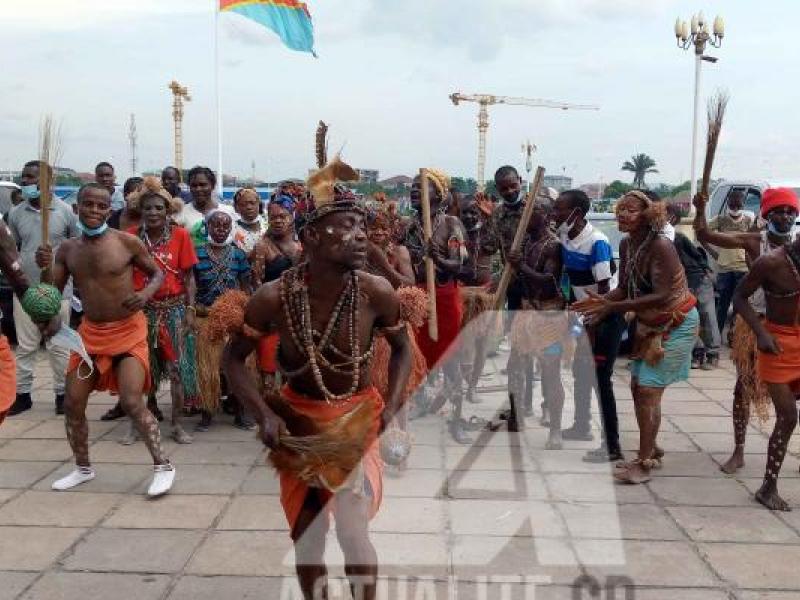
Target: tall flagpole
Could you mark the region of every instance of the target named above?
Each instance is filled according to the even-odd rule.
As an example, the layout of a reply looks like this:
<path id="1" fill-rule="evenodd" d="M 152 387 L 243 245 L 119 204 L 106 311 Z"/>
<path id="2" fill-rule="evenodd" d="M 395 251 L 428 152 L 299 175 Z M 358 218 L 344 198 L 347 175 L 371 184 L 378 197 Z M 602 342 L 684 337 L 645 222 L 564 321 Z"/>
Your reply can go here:
<path id="1" fill-rule="evenodd" d="M 217 187 L 221 199 L 223 195 L 223 172 L 222 119 L 221 96 L 221 77 L 219 27 L 221 10 L 220 9 L 219 0 L 213 0 L 215 17 L 214 24 L 214 50 L 215 72 L 215 87 L 217 120 Z"/>

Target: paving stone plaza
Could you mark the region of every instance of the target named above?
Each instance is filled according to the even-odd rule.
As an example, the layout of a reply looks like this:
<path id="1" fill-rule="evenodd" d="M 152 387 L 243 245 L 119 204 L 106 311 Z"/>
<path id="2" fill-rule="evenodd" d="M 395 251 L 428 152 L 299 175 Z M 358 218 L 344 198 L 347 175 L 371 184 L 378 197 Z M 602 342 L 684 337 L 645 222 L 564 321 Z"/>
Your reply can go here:
<path id="1" fill-rule="evenodd" d="M 778 514 L 766 511 L 751 499 L 761 480 L 770 425 L 750 424 L 745 467 L 737 477 L 725 476 L 718 468 L 731 448 L 732 365 L 726 359 L 717 371 L 693 371 L 690 382 L 669 387 L 664 400 L 661 444 L 667 452 L 663 469 L 643 486 L 618 486 L 611 481 L 612 466 L 582 463 L 583 452 L 596 446 L 600 428 L 595 415 L 595 442 L 566 442 L 563 451 L 545 451 L 546 431 L 531 419 L 525 434 L 475 434 L 475 446 L 458 446 L 447 436 L 442 417 L 430 416 L 413 423 L 415 442 L 408 470 L 402 478 L 386 476 L 383 507 L 371 526 L 384 577 L 379 595 L 386 599 L 507 599 L 636 598 L 640 600 L 792 600 L 800 597 L 800 479 L 797 460 L 800 440 L 793 439 L 781 479 L 781 490 L 795 512 Z M 179 474 L 169 496 L 150 502 L 142 496 L 151 473 L 144 445 L 120 446 L 127 423 L 98 421 L 113 400 L 104 394 L 90 398 L 91 455 L 99 474 L 95 480 L 67 494 L 49 491 L 52 481 L 72 468 L 62 420 L 54 416 L 47 364 L 41 355 L 33 410 L 6 421 L 0 428 L 0 599 L 71 600 L 118 599 L 155 600 L 267 599 L 300 598 L 294 578 L 293 556 L 274 474 L 264 465 L 265 452 L 253 434 L 232 428 L 225 416 L 187 447 L 165 441 L 165 447 Z M 624 360 L 618 361 L 617 393 L 625 450 L 632 456 L 639 442 Z M 342 584 L 342 559 L 333 535 L 328 548 L 333 578 L 331 598 L 351 598 Z M 503 391 L 482 393 L 482 403 L 466 409 L 489 419 L 504 403 Z M 487 364 L 486 390 L 504 385 L 505 355 Z M 563 425 L 570 426 L 570 392 Z M 167 407 L 166 389 L 162 389 L 162 407 Z M 626 597 L 624 585 L 634 586 Z"/>

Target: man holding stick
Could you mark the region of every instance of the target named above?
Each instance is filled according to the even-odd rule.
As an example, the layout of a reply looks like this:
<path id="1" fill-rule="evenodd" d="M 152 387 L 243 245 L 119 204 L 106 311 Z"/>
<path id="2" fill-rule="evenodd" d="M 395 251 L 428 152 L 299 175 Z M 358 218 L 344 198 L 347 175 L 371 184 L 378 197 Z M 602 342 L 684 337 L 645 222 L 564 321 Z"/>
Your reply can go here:
<path id="1" fill-rule="evenodd" d="M 457 279 L 466 258 L 466 234 L 459 219 L 446 214 L 450 180 L 445 173 L 432 169 L 424 169 L 421 177 L 415 178 L 411 192 L 411 202 L 417 213 L 409 227 L 403 244 L 409 250 L 417 284 L 433 287 L 436 304 L 435 316 L 438 332 L 438 340 L 432 336 L 427 322 L 417 330 L 417 342 L 426 359 L 429 371 L 441 366 L 445 375 L 446 386 L 428 407 L 421 406 L 423 399 L 418 399 L 419 411 L 436 412 L 449 400 L 453 403 L 453 415 L 449 425 L 451 436 L 459 443 L 468 444 L 472 441 L 466 431 L 462 415 L 462 399 L 460 364 L 452 359 L 454 343 L 460 332 L 463 311 Z M 429 239 L 424 230 L 423 205 L 424 196 L 428 198 L 431 219 Z M 430 284 L 426 270 L 426 259 L 433 260 L 434 286 Z"/>

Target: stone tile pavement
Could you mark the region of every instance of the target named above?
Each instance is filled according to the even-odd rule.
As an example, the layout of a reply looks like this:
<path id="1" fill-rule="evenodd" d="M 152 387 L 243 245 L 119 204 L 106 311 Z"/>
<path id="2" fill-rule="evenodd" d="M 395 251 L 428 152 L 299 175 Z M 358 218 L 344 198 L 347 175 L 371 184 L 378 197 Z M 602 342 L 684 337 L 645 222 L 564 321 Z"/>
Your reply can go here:
<path id="1" fill-rule="evenodd" d="M 718 467 L 730 449 L 732 368 L 726 361 L 716 372 L 693 371 L 691 382 L 670 389 L 664 403 L 661 442 L 667 452 L 664 468 L 644 487 L 614 486 L 610 467 L 585 464 L 579 459 L 595 442 L 568 442 L 561 452 L 544 451 L 545 431 L 531 418 L 526 433 L 482 435 L 472 447 L 457 446 L 446 437 L 441 416 L 428 417 L 413 424 L 415 443 L 408 471 L 402 478 L 387 476 L 383 507 L 371 528 L 382 566 L 381 598 L 521 599 L 535 587 L 537 599 L 614 598 L 605 587 L 630 583 L 640 600 L 787 600 L 800 597 L 800 516 L 767 512 L 753 502 L 752 493 L 759 484 L 770 423 L 750 425 L 746 468 L 736 477 L 725 476 Z M 24 599 L 47 600 L 98 599 L 175 600 L 299 598 L 293 575 L 293 556 L 273 474 L 264 464 L 264 452 L 252 434 L 233 429 L 225 416 L 190 446 L 165 445 L 179 472 L 173 494 L 154 502 L 142 497 L 151 473 L 144 446 L 119 446 L 126 424 L 98 421 L 113 400 L 104 394 L 92 398 L 90 408 L 93 459 L 98 479 L 70 493 L 50 492 L 49 483 L 72 467 L 61 421 L 54 416 L 46 363 L 39 362 L 34 409 L 0 426 L 0 600 Z M 624 360 L 616 373 L 624 447 L 632 453 L 638 442 Z M 794 508 L 800 507 L 797 435 L 784 468 L 782 491 Z M 326 552 L 335 578 L 331 598 L 350 598 L 341 581 L 343 559 L 333 536 Z M 489 418 L 503 403 L 503 392 L 488 392 L 466 410 Z M 490 362 L 482 386 L 503 385 L 502 358 Z M 573 595 L 575 585 L 585 585 L 583 595 Z"/>

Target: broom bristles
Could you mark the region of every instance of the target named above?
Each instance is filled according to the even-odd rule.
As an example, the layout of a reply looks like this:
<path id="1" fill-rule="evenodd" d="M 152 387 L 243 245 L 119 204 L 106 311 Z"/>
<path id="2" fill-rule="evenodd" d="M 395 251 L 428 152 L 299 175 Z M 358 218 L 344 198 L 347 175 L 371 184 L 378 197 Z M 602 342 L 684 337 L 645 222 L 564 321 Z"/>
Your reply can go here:
<path id="1" fill-rule="evenodd" d="M 711 178 L 711 174 L 727 106 L 729 99 L 729 94 L 724 91 L 719 91 L 714 97 L 710 99 L 707 112 L 708 118 L 708 127 L 706 149 L 706 154 L 701 185 L 701 193 L 706 196 L 708 195 Z"/>

